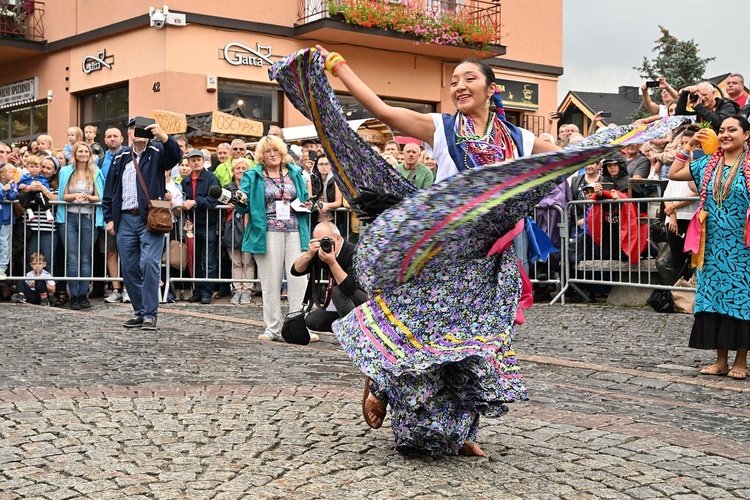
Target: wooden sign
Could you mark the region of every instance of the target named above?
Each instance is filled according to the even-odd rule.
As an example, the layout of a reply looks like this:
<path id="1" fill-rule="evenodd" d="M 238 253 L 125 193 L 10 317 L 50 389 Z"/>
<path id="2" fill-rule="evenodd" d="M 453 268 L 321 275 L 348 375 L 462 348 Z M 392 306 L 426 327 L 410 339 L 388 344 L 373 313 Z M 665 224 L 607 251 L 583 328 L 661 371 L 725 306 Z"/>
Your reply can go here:
<path id="1" fill-rule="evenodd" d="M 263 137 L 263 123 L 256 121 L 243 118 L 218 111 L 213 111 L 212 116 L 211 133 L 219 133 L 229 135 L 236 135 L 258 137 Z"/>
<path id="2" fill-rule="evenodd" d="M 167 134 L 175 134 L 187 132 L 187 123 L 185 114 L 172 112 L 163 110 L 152 110 L 152 117 Z"/>

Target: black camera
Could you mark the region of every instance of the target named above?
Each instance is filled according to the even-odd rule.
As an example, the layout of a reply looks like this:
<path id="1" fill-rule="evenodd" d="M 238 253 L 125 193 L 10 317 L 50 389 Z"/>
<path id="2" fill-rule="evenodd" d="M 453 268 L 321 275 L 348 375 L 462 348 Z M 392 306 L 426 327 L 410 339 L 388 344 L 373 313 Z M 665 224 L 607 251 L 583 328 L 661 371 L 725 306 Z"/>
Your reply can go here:
<path id="1" fill-rule="evenodd" d="M 699 95 L 696 93 L 691 93 L 689 97 L 690 102 L 693 103 L 697 103 L 699 98 Z"/>
<path id="2" fill-rule="evenodd" d="M 325 253 L 330 253 L 333 248 L 334 242 L 333 238 L 325 237 L 320 240 L 320 249 Z"/>

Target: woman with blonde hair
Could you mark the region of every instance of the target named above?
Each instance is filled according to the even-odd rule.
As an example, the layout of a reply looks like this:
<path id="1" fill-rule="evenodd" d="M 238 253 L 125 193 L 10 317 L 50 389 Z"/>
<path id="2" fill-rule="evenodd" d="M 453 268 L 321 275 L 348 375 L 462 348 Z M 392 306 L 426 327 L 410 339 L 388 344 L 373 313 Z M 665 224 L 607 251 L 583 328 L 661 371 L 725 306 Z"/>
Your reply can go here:
<path id="1" fill-rule="evenodd" d="M 59 186 L 58 199 L 67 203 L 58 206 L 55 221 L 64 228 L 59 234 L 65 249 L 66 273 L 67 278 L 91 278 L 91 264 L 93 244 L 95 237 L 94 227 L 104 227 L 101 208 L 90 205 L 100 201 L 104 187 L 104 178 L 99 168 L 94 165 L 90 148 L 84 142 L 76 142 L 71 148 L 71 164 L 62 168 L 59 174 Z M 87 297 L 89 280 L 69 280 L 71 309 L 77 310 L 91 307 Z"/>
<path id="2" fill-rule="evenodd" d="M 257 264 L 259 277 L 263 291 L 263 311 L 265 330 L 258 339 L 271 341 L 279 340 L 282 324 L 280 293 L 284 273 L 288 278 L 288 297 L 291 310 L 299 308 L 303 300 L 307 278 L 292 276 L 290 271 L 294 261 L 302 252 L 307 250 L 310 233 L 308 213 L 296 213 L 291 207 L 293 201 L 298 198 L 309 210 L 308 193 L 301 168 L 294 165 L 284 142 L 276 136 L 264 136 L 259 142 L 255 151 L 256 166 L 246 171 L 241 178 L 240 188 L 248 197 L 247 207 L 235 206 L 235 210 L 240 214 L 249 214 L 242 245 L 242 252 L 251 252 Z"/>

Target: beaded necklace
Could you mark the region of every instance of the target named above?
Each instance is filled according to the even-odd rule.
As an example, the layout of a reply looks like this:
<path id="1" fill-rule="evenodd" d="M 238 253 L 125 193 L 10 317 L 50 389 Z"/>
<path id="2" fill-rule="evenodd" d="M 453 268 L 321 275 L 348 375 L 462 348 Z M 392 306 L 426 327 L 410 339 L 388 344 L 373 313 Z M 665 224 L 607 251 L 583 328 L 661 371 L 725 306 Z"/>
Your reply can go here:
<path id="1" fill-rule="evenodd" d="M 732 167 L 726 179 L 722 181 L 724 166 L 724 151 L 720 148 L 712 157 L 706 167 L 700 188 L 700 205 L 698 211 L 702 210 L 706 202 L 708 185 L 711 181 L 712 174 L 719 164 L 719 169 L 714 177 L 712 197 L 716 203 L 718 208 L 722 208 L 723 201 L 727 199 L 732 184 L 741 163 L 747 189 L 750 194 L 750 155 L 747 155 L 745 149 Z"/>
<path id="2" fill-rule="evenodd" d="M 508 131 L 496 113 L 492 113 L 482 136 L 477 135 L 474 122 L 471 117 L 459 112 L 456 122 L 456 144 L 464 147 L 464 164 L 466 168 L 472 168 L 471 162 L 475 166 L 480 166 L 497 163 L 512 159 L 518 156 L 517 149 Z"/>

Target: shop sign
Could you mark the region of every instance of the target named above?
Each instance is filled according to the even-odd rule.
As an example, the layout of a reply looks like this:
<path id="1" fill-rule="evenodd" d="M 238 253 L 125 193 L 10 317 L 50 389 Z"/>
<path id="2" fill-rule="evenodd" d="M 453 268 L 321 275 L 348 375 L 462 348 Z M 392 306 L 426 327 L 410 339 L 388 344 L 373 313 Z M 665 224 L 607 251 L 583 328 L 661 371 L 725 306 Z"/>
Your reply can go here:
<path id="1" fill-rule="evenodd" d="M 518 108 L 532 110 L 538 110 L 539 102 L 539 85 L 535 83 L 508 80 L 496 79 L 496 83 L 498 86 L 503 102 L 506 107 Z"/>
<path id="2" fill-rule="evenodd" d="M 38 77 L 33 77 L 31 78 L 6 84 L 0 86 L 0 106 L 4 106 L 22 102 L 30 102 L 38 99 Z"/>
<path id="3" fill-rule="evenodd" d="M 83 58 L 82 65 L 82 70 L 85 74 L 89 74 L 95 71 L 98 71 L 105 67 L 111 70 L 114 63 L 114 55 L 107 55 L 106 49 L 103 50 L 97 52 L 96 56 L 92 55 L 87 55 Z"/>
<path id="4" fill-rule="evenodd" d="M 185 114 L 162 110 L 152 110 L 152 117 L 159 125 L 166 134 L 178 134 L 187 132 L 187 123 Z"/>
<path id="5" fill-rule="evenodd" d="M 239 66 L 243 65 L 260 67 L 265 64 L 269 65 L 273 64 L 270 58 L 272 50 L 272 45 L 266 46 L 256 43 L 256 49 L 252 49 L 245 45 L 238 42 L 230 42 L 221 50 L 220 57 L 227 61 L 230 65 Z"/>
<path id="6" fill-rule="evenodd" d="M 258 121 L 251 120 L 218 111 L 213 111 L 212 116 L 211 133 L 219 133 L 229 135 L 237 135 L 259 137 L 263 137 L 263 123 Z"/>

